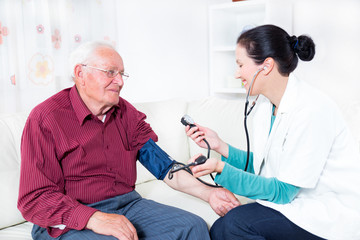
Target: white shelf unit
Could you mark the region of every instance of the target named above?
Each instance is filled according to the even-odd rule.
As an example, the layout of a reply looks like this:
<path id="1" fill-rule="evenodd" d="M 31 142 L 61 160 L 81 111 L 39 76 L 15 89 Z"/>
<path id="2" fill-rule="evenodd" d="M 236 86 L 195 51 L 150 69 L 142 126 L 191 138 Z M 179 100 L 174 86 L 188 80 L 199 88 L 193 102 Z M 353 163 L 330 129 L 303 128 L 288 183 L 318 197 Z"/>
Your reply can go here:
<path id="1" fill-rule="evenodd" d="M 223 94 L 221 95 L 241 94 L 245 93 L 245 89 L 242 86 L 240 80 L 235 79 L 236 63 L 235 57 L 236 41 L 242 31 L 248 28 L 264 24 L 266 12 L 266 0 L 249 0 L 247 1 L 236 2 L 230 3 L 213 5 L 209 7 L 209 67 L 210 89 L 210 94 L 213 95 Z"/>

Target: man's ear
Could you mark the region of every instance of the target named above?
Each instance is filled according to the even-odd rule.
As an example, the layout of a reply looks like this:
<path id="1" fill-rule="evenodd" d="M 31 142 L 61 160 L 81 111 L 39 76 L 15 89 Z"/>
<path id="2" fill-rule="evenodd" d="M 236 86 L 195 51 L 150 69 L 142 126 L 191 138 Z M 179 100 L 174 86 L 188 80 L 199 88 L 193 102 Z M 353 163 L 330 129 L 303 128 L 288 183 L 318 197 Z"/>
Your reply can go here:
<path id="1" fill-rule="evenodd" d="M 75 81 L 79 83 L 79 84 L 83 86 L 85 83 L 84 78 L 83 74 L 84 76 L 82 65 L 78 64 L 79 65 L 76 65 L 74 69 L 74 73 Z"/>

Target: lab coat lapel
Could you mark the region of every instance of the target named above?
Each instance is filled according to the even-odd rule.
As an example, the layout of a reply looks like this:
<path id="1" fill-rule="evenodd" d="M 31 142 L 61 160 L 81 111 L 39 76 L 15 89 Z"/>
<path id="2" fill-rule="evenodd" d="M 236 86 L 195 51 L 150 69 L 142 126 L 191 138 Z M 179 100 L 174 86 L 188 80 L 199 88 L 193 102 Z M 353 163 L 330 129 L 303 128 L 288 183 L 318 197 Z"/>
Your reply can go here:
<path id="1" fill-rule="evenodd" d="M 271 119 L 272 104 L 268 99 L 261 95 L 258 100 L 257 105 L 255 109 L 253 121 L 254 121 L 253 126 L 253 131 L 254 139 L 253 143 L 254 149 L 253 154 L 254 152 L 254 169 L 256 174 L 259 174 L 262 163 L 265 156 L 265 150 L 267 145 L 268 137 L 269 139 L 269 134 Z"/>
<path id="2" fill-rule="evenodd" d="M 275 120 L 273 124 L 271 131 L 269 135 L 270 128 L 270 122 L 264 123 L 263 130 L 263 135 L 260 139 L 264 147 L 263 153 L 261 157 L 262 161 L 258 162 L 259 166 L 257 166 L 259 170 L 258 174 L 260 174 L 263 166 L 266 162 L 269 156 L 270 149 L 279 126 L 286 114 L 289 113 L 293 106 L 298 94 L 297 93 L 298 90 L 296 86 L 298 84 L 298 80 L 291 73 L 289 77 L 288 83 L 283 96 L 280 103 Z M 263 119 L 270 119 L 272 114 L 272 105 L 269 100 L 267 108 L 263 110 L 264 114 Z M 265 137 L 265 133 L 269 136 Z"/>
<path id="3" fill-rule="evenodd" d="M 278 127 L 281 121 L 281 114 L 278 114 L 276 117 L 272 127 L 272 129 L 267 140 L 264 153 L 264 158 L 265 164 L 268 158 L 270 148 L 273 142 L 274 137 Z"/>

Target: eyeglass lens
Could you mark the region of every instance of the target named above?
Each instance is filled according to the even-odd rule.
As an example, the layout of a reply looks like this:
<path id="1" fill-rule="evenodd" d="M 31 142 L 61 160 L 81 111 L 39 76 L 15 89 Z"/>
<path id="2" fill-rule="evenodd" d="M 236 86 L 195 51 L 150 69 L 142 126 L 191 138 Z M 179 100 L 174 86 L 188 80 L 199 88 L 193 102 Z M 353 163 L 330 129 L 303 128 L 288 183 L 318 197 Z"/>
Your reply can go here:
<path id="1" fill-rule="evenodd" d="M 128 78 L 129 76 L 128 74 L 123 72 L 113 70 L 109 70 L 107 71 L 107 75 L 109 78 L 113 78 L 115 77 L 119 74 L 121 75 L 124 80 Z"/>

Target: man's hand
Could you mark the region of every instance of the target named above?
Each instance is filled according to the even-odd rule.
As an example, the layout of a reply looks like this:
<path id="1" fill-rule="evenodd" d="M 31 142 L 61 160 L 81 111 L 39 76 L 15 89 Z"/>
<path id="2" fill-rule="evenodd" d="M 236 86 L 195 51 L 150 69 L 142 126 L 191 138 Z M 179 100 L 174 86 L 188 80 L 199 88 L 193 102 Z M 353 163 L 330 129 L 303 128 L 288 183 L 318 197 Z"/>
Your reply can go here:
<path id="1" fill-rule="evenodd" d="M 135 228 L 132 224 L 126 217 L 122 215 L 105 213 L 98 211 L 97 210 L 90 218 L 86 226 L 86 228 L 91 230 L 99 234 L 106 235 L 110 235 L 115 237 L 120 240 L 138 240 L 137 232 Z"/>
<path id="2" fill-rule="evenodd" d="M 210 194 L 209 199 L 209 203 L 212 208 L 219 216 L 223 217 L 227 212 L 236 207 L 241 205 L 241 204 L 237 198 L 228 190 L 224 188 L 213 188 Z"/>

